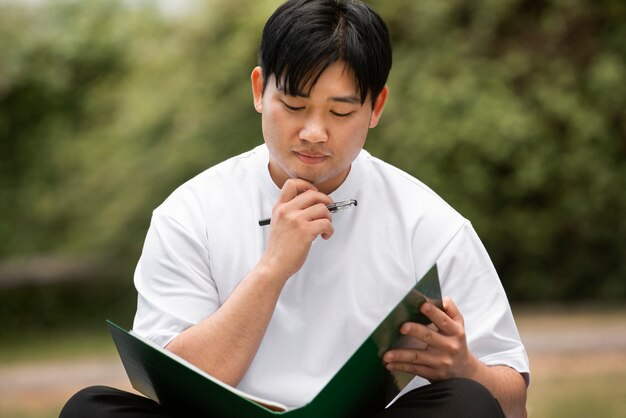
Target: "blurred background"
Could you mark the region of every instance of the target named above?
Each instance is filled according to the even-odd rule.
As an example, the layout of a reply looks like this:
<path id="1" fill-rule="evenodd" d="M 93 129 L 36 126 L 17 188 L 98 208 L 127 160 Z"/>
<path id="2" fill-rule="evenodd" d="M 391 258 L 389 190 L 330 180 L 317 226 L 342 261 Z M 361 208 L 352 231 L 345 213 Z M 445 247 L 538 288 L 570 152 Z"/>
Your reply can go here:
<path id="1" fill-rule="evenodd" d="M 55 417 L 67 397 L 80 387 L 101 383 L 128 386 L 105 326 L 106 317 L 130 328 L 136 303 L 132 276 L 153 209 L 181 183 L 216 163 L 261 143 L 260 119 L 253 108 L 249 81 L 263 24 L 281 0 L 130 1 L 110 0 L 0 0 L 0 417 Z M 530 417 L 626 417 L 626 79 L 626 1 L 617 0 L 371 0 L 370 4 L 387 20 L 394 42 L 394 63 L 389 82 L 391 97 L 380 125 L 369 134 L 366 149 L 421 179 L 472 221 L 494 261 L 509 296 L 530 355 L 533 378 L 529 401 Z"/>

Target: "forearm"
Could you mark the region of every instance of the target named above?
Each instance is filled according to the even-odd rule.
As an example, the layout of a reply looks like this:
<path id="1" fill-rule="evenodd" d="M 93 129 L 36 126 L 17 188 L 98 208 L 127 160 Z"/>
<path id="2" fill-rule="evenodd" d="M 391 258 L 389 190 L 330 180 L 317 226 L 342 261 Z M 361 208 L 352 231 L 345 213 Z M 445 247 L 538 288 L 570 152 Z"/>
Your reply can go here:
<path id="1" fill-rule="evenodd" d="M 285 280 L 277 280 L 270 271 L 261 266 L 256 267 L 240 283 L 223 305 L 209 317 L 184 331 L 168 344 L 166 348 L 227 384 L 236 386 L 245 374 L 259 347 L 273 313 Z"/>
<path id="2" fill-rule="evenodd" d="M 326 206 L 333 201 L 327 196 L 318 192 L 312 184 L 303 180 L 286 180 L 272 214 L 272 223 L 267 247 L 257 265 L 239 284 L 219 309 L 206 319 L 182 332 L 166 348 L 224 382 L 236 386 L 246 373 L 262 341 L 283 288 L 287 280 L 301 268 L 307 257 L 312 243 L 319 235 L 328 240 L 333 232 L 330 214 Z"/>
<path id="3" fill-rule="evenodd" d="M 471 378 L 480 383 L 488 389 L 499 402 L 507 418 L 523 418 L 527 417 L 526 404 L 527 389 L 525 380 L 519 372 L 507 366 L 487 366 L 476 359 L 477 364 L 476 371 Z"/>

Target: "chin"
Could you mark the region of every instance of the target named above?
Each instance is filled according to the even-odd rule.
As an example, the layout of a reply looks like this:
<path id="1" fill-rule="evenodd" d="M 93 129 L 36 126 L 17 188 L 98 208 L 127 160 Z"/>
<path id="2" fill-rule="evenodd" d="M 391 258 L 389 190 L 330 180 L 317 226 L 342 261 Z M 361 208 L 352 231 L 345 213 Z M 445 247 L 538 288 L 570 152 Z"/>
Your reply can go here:
<path id="1" fill-rule="evenodd" d="M 300 176 L 296 175 L 291 177 L 292 178 L 304 180 L 314 185 L 317 185 L 323 182 L 324 181 L 316 178 L 313 178 L 309 176 Z"/>
<path id="2" fill-rule="evenodd" d="M 308 170 L 294 170 L 289 173 L 288 173 L 290 178 L 292 178 L 304 180 L 309 182 L 313 184 L 316 184 L 324 180 L 325 176 L 323 177 L 318 176 L 313 173 L 309 172 L 306 171 Z"/>

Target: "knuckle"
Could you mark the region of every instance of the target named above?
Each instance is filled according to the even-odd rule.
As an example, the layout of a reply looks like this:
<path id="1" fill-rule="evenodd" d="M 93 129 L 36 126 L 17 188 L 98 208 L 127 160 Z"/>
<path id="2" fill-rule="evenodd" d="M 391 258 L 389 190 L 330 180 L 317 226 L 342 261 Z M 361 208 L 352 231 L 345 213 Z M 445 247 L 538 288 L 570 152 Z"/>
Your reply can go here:
<path id="1" fill-rule="evenodd" d="M 316 210 L 320 212 L 320 214 L 325 214 L 323 215 L 327 216 L 331 213 L 328 210 L 326 205 L 322 202 L 319 202 L 314 205 Z"/>
<path id="2" fill-rule="evenodd" d="M 274 209 L 274 214 L 277 215 L 283 215 L 287 210 L 285 205 L 283 204 L 281 205 L 277 205 Z"/>
<path id="3" fill-rule="evenodd" d="M 447 317 L 446 318 L 445 316 L 441 318 L 440 323 L 441 324 L 441 328 L 445 328 L 449 325 L 449 321 Z"/>
<path id="4" fill-rule="evenodd" d="M 436 374 L 436 379 L 439 381 L 446 380 L 444 379 L 448 378 L 448 374 L 442 371 L 441 371 L 437 373 Z"/>
<path id="5" fill-rule="evenodd" d="M 287 205 L 279 205 L 274 209 L 272 217 L 279 219 L 289 219 L 289 214 L 290 212 L 286 206 Z"/>
<path id="6" fill-rule="evenodd" d="M 428 344 L 429 344 L 432 342 L 433 334 L 433 330 L 429 328 L 428 327 L 424 336 L 424 342 Z"/>

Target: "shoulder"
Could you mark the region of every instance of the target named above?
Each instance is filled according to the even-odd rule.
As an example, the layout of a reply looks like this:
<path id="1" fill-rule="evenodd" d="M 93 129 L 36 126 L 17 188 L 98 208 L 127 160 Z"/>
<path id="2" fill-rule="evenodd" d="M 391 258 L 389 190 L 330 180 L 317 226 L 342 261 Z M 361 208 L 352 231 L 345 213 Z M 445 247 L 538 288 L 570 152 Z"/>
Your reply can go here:
<path id="1" fill-rule="evenodd" d="M 371 193 L 389 200 L 391 205 L 379 202 L 385 206 L 391 206 L 406 211 L 413 216 L 445 220 L 456 225 L 457 229 L 469 222 L 464 217 L 436 192 L 427 185 L 407 172 L 363 151 L 362 155 L 365 177 L 364 186 Z"/>
<path id="2" fill-rule="evenodd" d="M 180 193 L 191 192 L 200 190 L 205 191 L 207 186 L 215 187 L 221 185 L 228 187 L 233 184 L 238 184 L 244 178 L 250 175 L 257 160 L 263 153 L 263 147 L 256 147 L 256 148 L 229 158 L 203 171 L 180 186 L 173 194 Z"/>
<path id="3" fill-rule="evenodd" d="M 257 147 L 251 150 L 225 160 L 201 172 L 178 187 L 155 209 L 155 213 L 178 219 L 204 217 L 211 206 L 220 206 L 229 204 L 251 184 L 250 179 L 257 175 L 255 168 L 258 164 L 259 159 L 263 157 L 263 147 Z"/>

